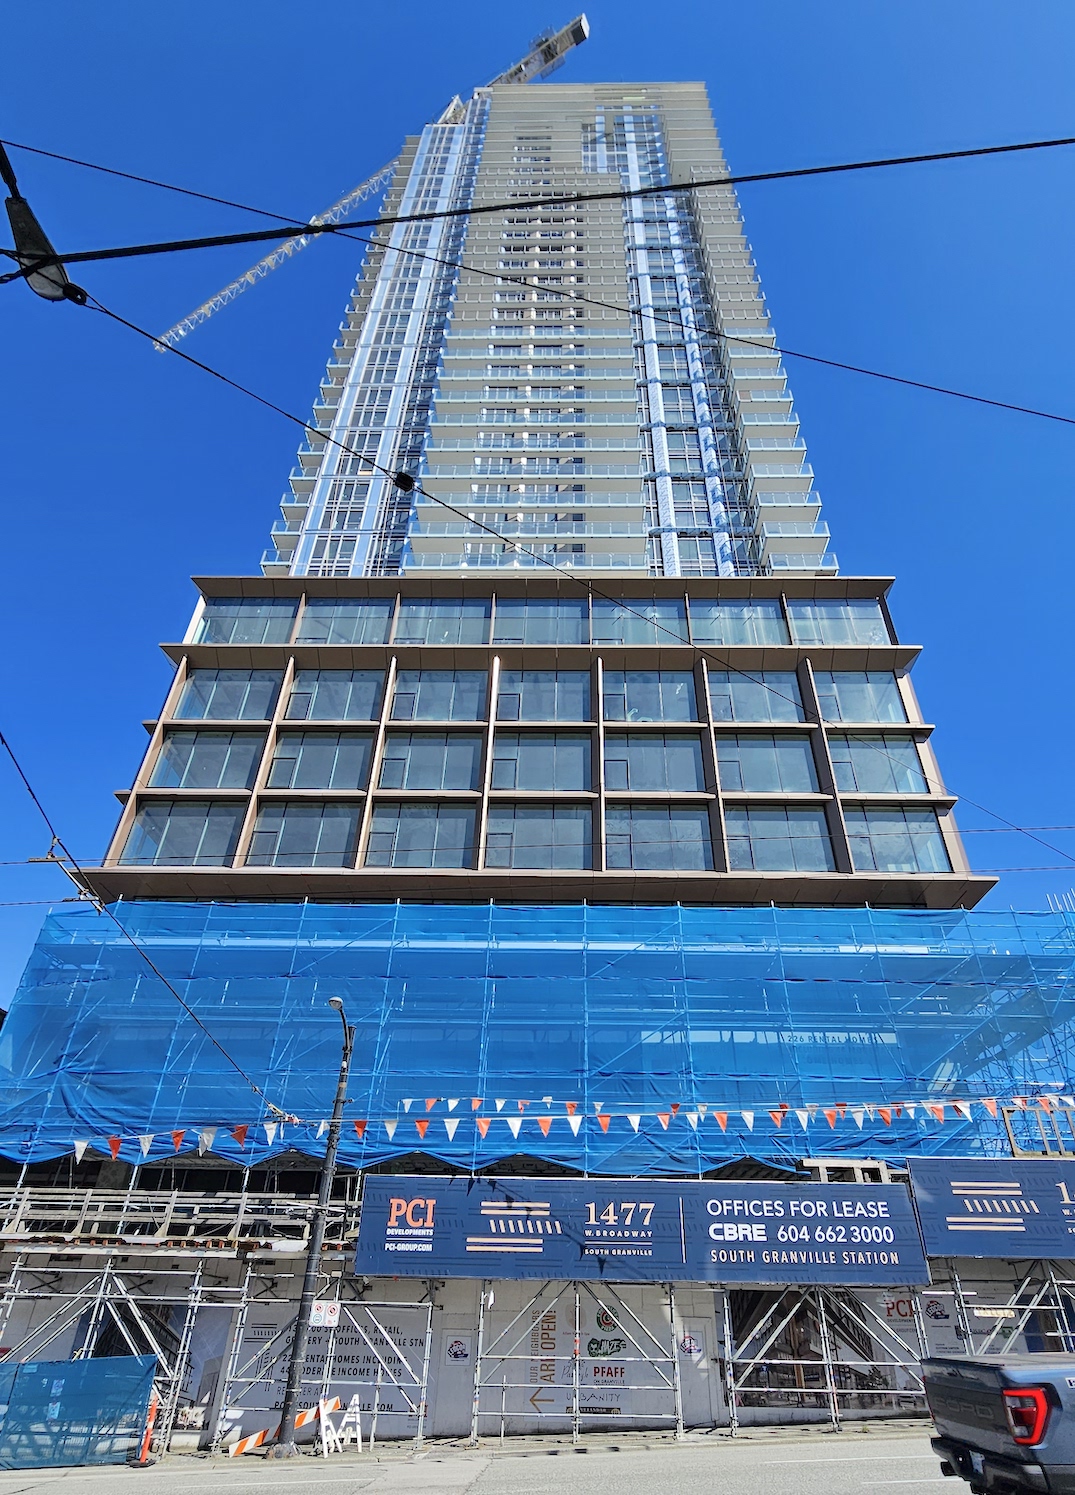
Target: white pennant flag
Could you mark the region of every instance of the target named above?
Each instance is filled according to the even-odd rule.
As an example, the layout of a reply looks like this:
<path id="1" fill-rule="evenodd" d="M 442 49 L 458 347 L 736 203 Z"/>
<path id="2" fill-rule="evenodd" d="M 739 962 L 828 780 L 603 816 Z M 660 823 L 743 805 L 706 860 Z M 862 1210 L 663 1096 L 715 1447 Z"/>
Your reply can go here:
<path id="1" fill-rule="evenodd" d="M 453 1111 L 459 1103 L 458 1097 L 453 1099 L 448 1099 L 447 1103 L 449 1111 Z"/>
<path id="2" fill-rule="evenodd" d="M 580 1115 L 574 1114 L 566 1118 L 574 1136 L 577 1136 L 583 1119 Z"/>
<path id="3" fill-rule="evenodd" d="M 447 1134 L 449 1140 L 453 1140 L 461 1118 L 443 1118 L 444 1124 Z"/>
<path id="4" fill-rule="evenodd" d="M 328 1123 L 324 1120 L 320 1120 L 317 1130 L 316 1135 L 319 1139 L 324 1134 L 327 1129 Z"/>
<path id="5" fill-rule="evenodd" d="M 596 1101 L 594 1102 L 595 1114 L 601 1114 L 603 1107 L 603 1102 Z"/>
<path id="6" fill-rule="evenodd" d="M 263 1124 L 266 1136 L 267 1143 L 271 1145 L 275 1139 L 278 1128 L 278 1123 L 274 1122 L 267 1122 Z"/>
<path id="7" fill-rule="evenodd" d="M 522 1117 L 506 1118 L 508 1126 L 512 1133 L 513 1137 L 518 1138 L 522 1121 Z"/>
<path id="8" fill-rule="evenodd" d="M 141 1152 L 143 1157 L 148 1156 L 149 1151 L 154 1139 L 153 1134 L 148 1135 L 143 1135 L 139 1136 L 139 1141 Z"/>
<path id="9" fill-rule="evenodd" d="M 807 1130 L 810 1119 L 810 1112 L 806 1109 L 796 1109 L 795 1113 L 803 1129 Z"/>
<path id="10" fill-rule="evenodd" d="M 386 1120 L 384 1123 L 385 1129 L 389 1140 L 393 1140 L 398 1123 L 396 1120 Z"/>
<path id="11" fill-rule="evenodd" d="M 551 1106 L 553 1102 L 553 1098 L 550 1096 L 545 1096 L 541 1098 L 543 1104 L 547 1106 Z"/>
<path id="12" fill-rule="evenodd" d="M 875 1117 L 875 1108 L 871 1105 L 868 1104 L 864 1106 L 864 1111 L 872 1121 Z"/>
<path id="13" fill-rule="evenodd" d="M 1075 1098 L 1067 1095 L 1061 1095 L 1057 1097 L 1060 1102 L 1063 1105 L 1070 1108 L 1075 1108 Z"/>
<path id="14" fill-rule="evenodd" d="M 698 1125 L 699 1117 L 699 1113 L 696 1111 L 688 1111 L 684 1113 L 692 1129 L 696 1130 Z"/>
<path id="15" fill-rule="evenodd" d="M 201 1129 L 199 1133 L 199 1140 L 198 1151 L 200 1156 L 211 1149 L 218 1129 L 214 1126 Z"/>
<path id="16" fill-rule="evenodd" d="M 506 1103 L 505 1099 L 495 1099 L 495 1107 L 497 1112 L 501 1112 L 503 1109 Z"/>
<path id="17" fill-rule="evenodd" d="M 909 1118 L 913 1119 L 917 1108 L 917 1103 L 904 1103 L 904 1109 L 908 1117 Z"/>
<path id="18" fill-rule="evenodd" d="M 851 1114 L 859 1129 L 862 1129 L 865 1115 L 865 1106 L 853 1106 L 850 1108 Z"/>
<path id="19" fill-rule="evenodd" d="M 700 1116 L 704 1118 L 706 1114 L 708 1107 L 706 1103 L 699 1103 L 697 1108 Z"/>
<path id="20" fill-rule="evenodd" d="M 753 1130 L 755 1115 L 754 1111 L 747 1111 L 745 1110 L 740 1113 L 744 1122 L 749 1130 Z"/>
<path id="21" fill-rule="evenodd" d="M 633 1131 L 638 1133 L 641 1117 L 640 1113 L 627 1113 L 627 1118 L 632 1127 Z"/>
<path id="22" fill-rule="evenodd" d="M 408 1113 L 413 1103 L 413 1098 L 407 1098 L 402 1100 L 402 1104 L 405 1112 Z"/>
<path id="23" fill-rule="evenodd" d="M 817 1103 L 808 1103 L 806 1109 L 808 1114 L 811 1119 L 816 1115 L 819 1108 Z"/>
<path id="24" fill-rule="evenodd" d="M 79 1141 L 77 1140 L 73 1142 L 73 1146 L 76 1163 L 80 1163 L 87 1149 L 88 1145 L 88 1141 Z"/>
<path id="25" fill-rule="evenodd" d="M 957 1115 L 969 1120 L 971 1119 L 971 1103 L 968 1101 L 953 1101 L 952 1105 Z"/>

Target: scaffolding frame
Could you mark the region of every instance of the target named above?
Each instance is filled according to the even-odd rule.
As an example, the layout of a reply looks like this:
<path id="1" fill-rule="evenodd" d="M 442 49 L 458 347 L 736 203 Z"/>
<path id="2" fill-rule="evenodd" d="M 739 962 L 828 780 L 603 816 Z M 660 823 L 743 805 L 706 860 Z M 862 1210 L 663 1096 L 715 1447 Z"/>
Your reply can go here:
<path id="1" fill-rule="evenodd" d="M 638 1353 L 615 1356 L 617 1364 L 641 1363 L 653 1368 L 660 1384 L 646 1388 L 628 1388 L 634 1393 L 644 1389 L 672 1396 L 672 1411 L 639 1413 L 649 1422 L 672 1422 L 677 1442 L 684 1434 L 681 1375 L 677 1343 L 675 1288 L 671 1283 L 661 1285 L 667 1294 L 670 1340 L 667 1350 L 610 1284 L 601 1284 L 601 1296 L 588 1281 L 546 1281 L 531 1295 L 493 1339 L 486 1344 L 486 1313 L 492 1297 L 492 1279 L 483 1279 L 479 1299 L 476 1354 L 473 1385 L 470 1447 L 479 1447 L 482 1418 L 500 1418 L 499 1437 L 503 1441 L 508 1418 L 541 1421 L 548 1419 L 570 1424 L 573 1445 L 578 1445 L 582 1424 L 596 1415 L 585 1411 L 581 1402 L 581 1311 L 584 1293 L 606 1314 Z M 566 1298 L 571 1305 L 573 1329 L 571 1354 L 519 1352 L 519 1346 L 528 1340 L 545 1313 Z M 568 1382 L 508 1380 L 509 1369 L 518 1362 L 533 1364 L 535 1358 L 555 1366 L 570 1365 L 570 1412 L 543 1412 L 540 1393 L 552 1386 L 566 1390 Z M 534 1392 L 528 1400 L 533 1410 L 507 1409 L 508 1391 Z M 500 1407 L 487 1410 L 482 1407 L 482 1391 L 500 1391 Z M 508 1338 L 522 1320 L 522 1327 L 513 1340 Z"/>

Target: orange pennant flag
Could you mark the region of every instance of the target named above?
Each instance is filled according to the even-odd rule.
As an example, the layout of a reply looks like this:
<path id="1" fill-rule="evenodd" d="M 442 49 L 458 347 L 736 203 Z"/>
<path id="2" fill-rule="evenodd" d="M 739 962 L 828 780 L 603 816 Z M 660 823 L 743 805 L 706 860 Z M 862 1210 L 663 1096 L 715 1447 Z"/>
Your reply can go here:
<path id="1" fill-rule="evenodd" d="M 680 1108 L 680 1103 L 672 1103 L 670 1108 L 672 1116 L 675 1116 Z"/>
<path id="2" fill-rule="evenodd" d="M 362 1140 L 367 1126 L 367 1120 L 354 1120 L 353 1126 L 359 1140 Z"/>
<path id="3" fill-rule="evenodd" d="M 426 1098 L 425 1104 L 427 1113 L 433 1109 L 437 1103 L 438 1098 Z"/>
<path id="4" fill-rule="evenodd" d="M 598 1114 L 597 1118 L 604 1134 L 608 1132 L 611 1117 L 607 1114 Z"/>
<path id="5" fill-rule="evenodd" d="M 552 1117 L 537 1117 L 539 1127 L 544 1135 L 548 1137 L 550 1129 Z"/>
<path id="6" fill-rule="evenodd" d="M 878 1106 L 877 1111 L 886 1126 L 891 1126 L 892 1120 L 892 1111 L 890 1107 L 884 1106 Z"/>
<path id="7" fill-rule="evenodd" d="M 835 1128 L 838 1111 L 834 1108 L 825 1108 L 823 1113 L 829 1123 L 831 1130 Z"/>
<path id="8" fill-rule="evenodd" d="M 483 1103 L 483 1098 L 471 1098 L 471 1105 L 472 1111 L 476 1111 L 480 1109 Z"/>
<path id="9" fill-rule="evenodd" d="M 925 1103 L 925 1107 L 935 1118 L 939 1123 L 944 1123 L 945 1119 L 944 1110 L 944 1103 Z"/>
<path id="10" fill-rule="evenodd" d="M 245 1146 L 245 1141 L 249 1128 L 249 1124 L 243 1124 L 231 1128 L 231 1134 L 241 1148 Z"/>
<path id="11" fill-rule="evenodd" d="M 476 1119 L 476 1125 L 483 1139 L 487 1136 L 491 1123 L 491 1118 L 480 1117 Z"/>
<path id="12" fill-rule="evenodd" d="M 175 1152 L 179 1151 L 185 1136 L 185 1130 L 176 1130 L 171 1133 Z"/>
<path id="13" fill-rule="evenodd" d="M 570 1117 L 576 1115 L 578 1103 L 575 1101 L 567 1101 L 565 1104 L 567 1113 Z"/>
<path id="14" fill-rule="evenodd" d="M 529 1100 L 517 1100 L 518 1112 L 523 1113 L 530 1103 Z"/>
<path id="15" fill-rule="evenodd" d="M 108 1146 L 113 1160 L 117 1159 L 122 1143 L 120 1137 L 112 1136 L 108 1138 Z"/>
<path id="16" fill-rule="evenodd" d="M 836 1109 L 841 1120 L 846 1118 L 847 1103 L 840 1102 L 836 1104 Z"/>
<path id="17" fill-rule="evenodd" d="M 671 1119 L 671 1115 L 670 1111 L 665 1113 L 656 1113 L 662 1125 L 663 1129 L 667 1130 Z"/>
<path id="18" fill-rule="evenodd" d="M 785 1112 L 782 1110 L 770 1110 L 769 1113 L 777 1129 L 781 1127 Z"/>
<path id="19" fill-rule="evenodd" d="M 420 1138 L 424 1140 L 430 1123 L 428 1119 L 416 1119 L 415 1124 Z"/>
<path id="20" fill-rule="evenodd" d="M 996 1099 L 983 1099 L 981 1103 L 989 1112 L 995 1120 L 998 1113 L 997 1103 Z"/>
<path id="21" fill-rule="evenodd" d="M 894 1110 L 894 1114 L 896 1118 L 900 1118 L 903 1114 L 903 1103 L 896 1103 Z"/>
<path id="22" fill-rule="evenodd" d="M 1038 1105 L 1048 1114 L 1052 1114 L 1052 1101 L 1050 1097 L 1044 1095 L 1037 1098 Z"/>
<path id="23" fill-rule="evenodd" d="M 728 1118 L 728 1112 L 716 1111 L 712 1114 L 714 1114 L 722 1131 L 726 1131 Z"/>

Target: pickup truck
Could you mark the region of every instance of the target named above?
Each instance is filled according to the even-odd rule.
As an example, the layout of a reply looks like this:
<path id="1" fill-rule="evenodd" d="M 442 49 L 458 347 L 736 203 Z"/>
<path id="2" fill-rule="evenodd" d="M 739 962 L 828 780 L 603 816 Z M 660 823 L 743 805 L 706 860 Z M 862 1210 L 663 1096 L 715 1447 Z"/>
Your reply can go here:
<path id="1" fill-rule="evenodd" d="M 1029 1491 L 1052 1495 L 1075 1495 L 1075 1356 L 1036 1354 L 981 1357 L 935 1357 L 923 1361 L 924 1388 L 936 1431 L 931 1445 L 940 1457 L 942 1474 L 966 1479 L 974 1495 L 1014 1495 Z"/>

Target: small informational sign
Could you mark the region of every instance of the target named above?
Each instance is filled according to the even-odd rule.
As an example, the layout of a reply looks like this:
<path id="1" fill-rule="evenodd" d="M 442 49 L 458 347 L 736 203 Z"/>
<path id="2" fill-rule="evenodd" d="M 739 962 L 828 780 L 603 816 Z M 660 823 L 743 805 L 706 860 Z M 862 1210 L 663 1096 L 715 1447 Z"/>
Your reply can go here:
<path id="1" fill-rule="evenodd" d="M 928 1270 L 908 1191 L 903 1185 L 784 1184 L 761 1182 L 452 1178 L 366 1175 L 355 1271 L 366 1275 L 778 1283 L 912 1286 L 929 1282 Z"/>
<path id="2" fill-rule="evenodd" d="M 315 1300 L 312 1306 L 310 1321 L 311 1328 L 333 1328 L 338 1326 L 340 1318 L 340 1305 L 338 1301 L 326 1301 Z"/>
<path id="3" fill-rule="evenodd" d="M 911 1181 L 927 1251 L 930 1256 L 1014 1257 L 1025 1258 L 1072 1257 L 1075 1253 L 1075 1161 L 953 1158 L 933 1158 L 910 1161 Z"/>

